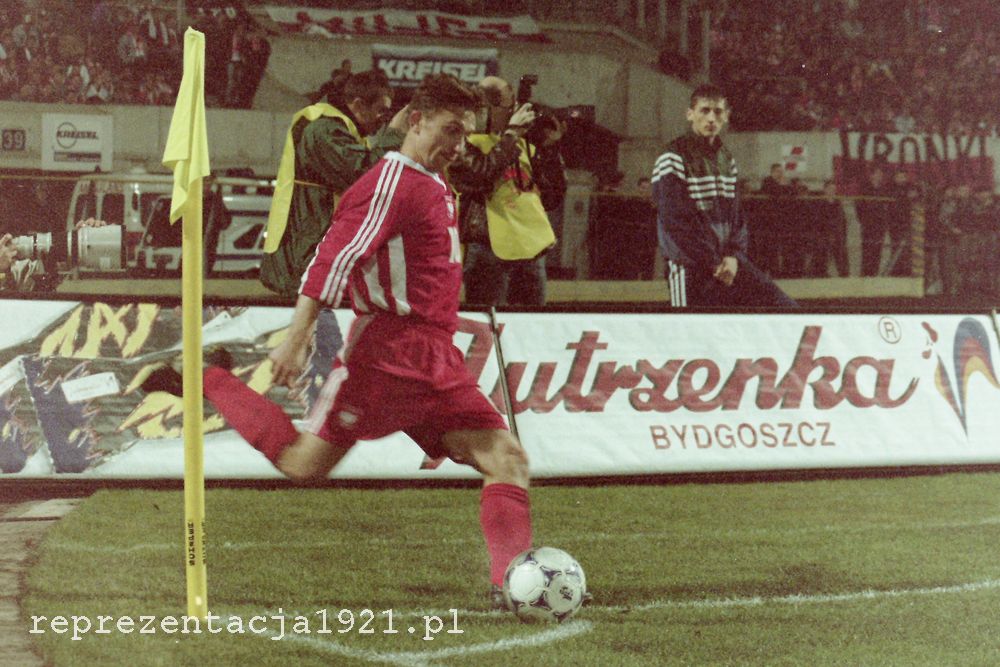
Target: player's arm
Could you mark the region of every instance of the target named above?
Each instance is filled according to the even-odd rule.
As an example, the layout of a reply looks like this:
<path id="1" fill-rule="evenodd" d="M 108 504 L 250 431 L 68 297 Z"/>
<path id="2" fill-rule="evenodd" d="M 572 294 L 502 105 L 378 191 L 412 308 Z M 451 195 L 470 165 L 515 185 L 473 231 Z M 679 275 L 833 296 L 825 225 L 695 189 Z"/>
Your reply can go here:
<path id="1" fill-rule="evenodd" d="M 685 171 L 681 158 L 676 153 L 666 153 L 657 160 L 652 176 L 653 196 L 658 212 L 658 225 L 697 266 L 705 270 L 714 271 L 723 258 L 716 248 L 714 234 L 702 224 L 695 204 L 688 193 Z M 661 245 L 665 241 L 661 233 Z"/>
<path id="2" fill-rule="evenodd" d="M 298 299 L 286 337 L 269 355 L 272 364 L 272 381 L 276 384 L 291 387 L 302 373 L 306 363 L 308 343 L 320 309 L 320 303 L 311 297 L 300 295 Z"/>

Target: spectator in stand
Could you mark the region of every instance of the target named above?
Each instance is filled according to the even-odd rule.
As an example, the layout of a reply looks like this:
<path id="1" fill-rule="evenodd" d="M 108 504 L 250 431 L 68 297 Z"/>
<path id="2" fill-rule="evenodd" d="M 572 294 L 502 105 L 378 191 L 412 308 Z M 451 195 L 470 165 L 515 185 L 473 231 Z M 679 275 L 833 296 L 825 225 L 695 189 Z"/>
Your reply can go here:
<path id="1" fill-rule="evenodd" d="M 962 183 L 956 189 L 956 202 L 953 217 L 954 225 L 960 231 L 957 239 L 958 253 L 957 265 L 958 285 L 957 292 L 960 297 L 970 299 L 981 297 L 988 292 L 987 284 L 993 281 L 989 267 L 992 260 L 990 255 L 988 239 L 995 233 L 987 209 L 984 205 L 986 197 L 979 192 L 974 196 L 971 186 Z"/>
<path id="2" fill-rule="evenodd" d="M 15 96 L 18 89 L 18 77 L 12 62 L 8 59 L 0 62 L 0 99 L 11 99 Z"/>
<path id="3" fill-rule="evenodd" d="M 785 272 L 784 266 L 786 254 L 790 252 L 789 231 L 794 223 L 789 215 L 792 209 L 791 201 L 795 194 L 794 189 L 780 163 L 773 163 L 770 168 L 769 176 L 762 181 L 759 193 L 764 198 L 757 208 L 759 214 L 752 238 L 756 239 L 751 253 L 760 269 L 774 277 L 783 276 Z"/>
<path id="4" fill-rule="evenodd" d="M 997 277 L 994 267 L 997 254 L 997 239 L 1000 228 L 998 221 L 998 213 L 992 190 L 983 188 L 976 191 L 971 200 L 971 210 L 966 223 L 967 227 L 963 234 L 960 246 L 961 250 L 959 270 L 965 286 L 961 292 L 963 296 L 973 296 L 994 299 L 997 293 Z"/>
<path id="5" fill-rule="evenodd" d="M 889 274 L 893 276 L 910 276 L 912 272 L 912 217 L 914 202 L 919 195 L 919 191 L 911 184 L 909 174 L 901 168 L 893 174 L 890 190 L 893 201 L 889 206 L 888 229 L 890 239 L 891 257 L 889 269 Z"/>
<path id="6" fill-rule="evenodd" d="M 816 262 L 816 231 L 809 222 L 810 203 L 803 198 L 809 195 L 808 187 L 798 178 L 789 179 L 790 198 L 781 217 L 781 226 L 778 232 L 783 239 L 781 276 L 787 278 L 802 278 L 805 274 L 806 266 Z"/>
<path id="7" fill-rule="evenodd" d="M 870 170 L 867 180 L 861 190 L 862 197 L 856 202 L 856 210 L 861 229 L 861 263 L 862 275 L 867 277 L 879 275 L 885 235 L 889 227 L 890 201 L 893 195 L 882 168 L 876 165 Z"/>
<path id="8" fill-rule="evenodd" d="M 93 79 L 85 94 L 85 101 L 90 104 L 110 104 L 114 97 L 115 88 L 110 71 L 99 66 L 96 75 Z"/>
<path id="9" fill-rule="evenodd" d="M 225 106 L 232 108 L 237 106 L 239 91 L 245 75 L 246 59 L 245 51 L 247 38 L 247 29 L 245 23 L 238 23 L 232 34 L 227 69 L 227 81 L 225 99 Z"/>
<path id="10" fill-rule="evenodd" d="M 256 27 L 248 33 L 245 50 L 245 60 L 244 75 L 237 88 L 239 94 L 236 101 L 236 108 L 252 109 L 257 90 L 265 72 L 271 52 L 271 47 L 262 28 Z"/>
<path id="11" fill-rule="evenodd" d="M 926 293 L 938 293 L 946 297 L 958 296 L 958 264 L 962 231 L 956 225 L 956 215 L 958 207 L 957 187 L 947 186 L 941 199 L 928 217 L 928 225 L 926 235 Z"/>
<path id="12" fill-rule="evenodd" d="M 619 278 L 622 257 L 624 249 L 621 243 L 620 234 L 623 223 L 621 214 L 624 198 L 620 190 L 624 176 L 623 172 L 617 170 L 600 173 L 589 203 L 588 216 L 587 246 L 589 261 L 589 279 L 606 280 Z"/>
<path id="13" fill-rule="evenodd" d="M 846 241 L 847 225 L 842 203 L 837 194 L 835 182 L 831 179 L 823 184 L 822 199 L 813 203 L 811 211 L 817 241 L 817 250 L 814 260 L 809 267 L 808 275 L 815 277 L 828 277 L 829 261 L 832 257 L 837 277 L 847 277 L 849 270 Z"/>
<path id="14" fill-rule="evenodd" d="M 180 64 L 175 57 L 182 48 L 176 27 L 176 19 L 173 13 L 155 13 L 151 7 L 147 7 L 139 19 L 140 33 L 145 36 L 148 46 L 147 61 L 151 69 L 158 70 L 167 69 L 174 65 Z"/>
<path id="15" fill-rule="evenodd" d="M 130 25 L 119 39 L 117 46 L 118 59 L 123 69 L 118 71 L 130 79 L 144 69 L 146 56 L 145 42 L 138 34 L 138 26 Z"/>

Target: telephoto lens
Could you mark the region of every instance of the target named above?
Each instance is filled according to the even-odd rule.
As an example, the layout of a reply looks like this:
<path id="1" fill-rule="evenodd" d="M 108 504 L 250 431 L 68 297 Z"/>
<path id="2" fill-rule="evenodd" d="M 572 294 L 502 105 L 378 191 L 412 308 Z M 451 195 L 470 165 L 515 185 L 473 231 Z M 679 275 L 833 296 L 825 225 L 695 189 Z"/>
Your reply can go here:
<path id="1" fill-rule="evenodd" d="M 17 249 L 17 255 L 19 259 L 36 259 L 49 254 L 52 244 L 52 232 L 45 232 L 18 236 L 14 238 L 13 242 Z"/>

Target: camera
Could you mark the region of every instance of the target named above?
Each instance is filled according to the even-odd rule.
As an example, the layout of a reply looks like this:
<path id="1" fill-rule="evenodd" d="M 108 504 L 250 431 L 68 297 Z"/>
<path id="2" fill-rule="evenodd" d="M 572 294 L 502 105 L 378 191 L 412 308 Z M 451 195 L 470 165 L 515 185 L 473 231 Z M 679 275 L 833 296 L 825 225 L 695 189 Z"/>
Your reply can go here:
<path id="1" fill-rule="evenodd" d="M 539 80 L 538 74 L 525 74 L 520 77 L 518 85 L 516 101 L 517 107 L 530 102 L 536 115 L 527 135 L 529 141 L 536 144 L 544 138 L 544 130 L 558 128 L 559 111 L 531 100 L 533 89 Z"/>
<path id="2" fill-rule="evenodd" d="M 520 77 L 517 92 L 516 101 L 519 106 L 531 101 L 533 86 L 537 84 L 539 79 L 537 74 L 525 74 Z"/>
<path id="3" fill-rule="evenodd" d="M 31 234 L 18 236 L 13 238 L 12 242 L 15 246 L 17 250 L 17 257 L 20 259 L 36 259 L 47 255 L 51 252 L 52 244 L 52 233 L 49 232 Z"/>

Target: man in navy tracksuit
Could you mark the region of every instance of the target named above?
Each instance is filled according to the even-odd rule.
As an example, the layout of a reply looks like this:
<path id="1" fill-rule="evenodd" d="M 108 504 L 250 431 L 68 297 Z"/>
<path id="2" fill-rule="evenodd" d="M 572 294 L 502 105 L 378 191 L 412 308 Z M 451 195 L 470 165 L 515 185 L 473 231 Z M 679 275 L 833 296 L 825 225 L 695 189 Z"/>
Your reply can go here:
<path id="1" fill-rule="evenodd" d="M 797 307 L 796 302 L 782 292 L 768 276 L 751 262 L 747 255 L 747 227 L 740 214 L 737 192 L 737 170 L 735 162 L 719 136 L 730 115 L 724 92 L 714 85 L 703 85 L 694 90 L 686 116 L 692 127 L 689 132 L 671 142 L 664 153 L 656 161 L 652 175 L 653 197 L 658 209 L 659 248 L 667 260 L 671 302 L 673 307 L 703 306 L 710 307 Z"/>

